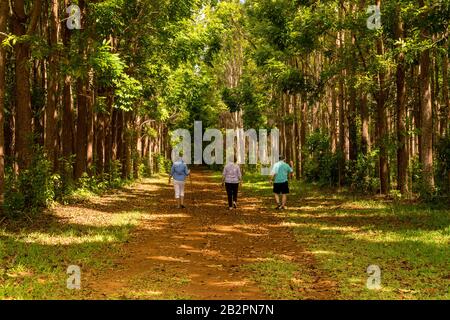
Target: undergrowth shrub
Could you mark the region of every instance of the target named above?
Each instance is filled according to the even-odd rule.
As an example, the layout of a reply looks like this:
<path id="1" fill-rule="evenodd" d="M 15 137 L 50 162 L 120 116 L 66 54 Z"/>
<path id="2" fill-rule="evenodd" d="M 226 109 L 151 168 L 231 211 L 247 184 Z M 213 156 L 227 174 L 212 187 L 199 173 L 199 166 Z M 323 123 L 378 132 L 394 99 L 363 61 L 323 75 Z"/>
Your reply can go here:
<path id="1" fill-rule="evenodd" d="M 442 137 L 437 144 L 436 153 L 436 184 L 439 190 L 440 194 L 447 195 L 447 197 L 450 193 L 450 136 Z"/>
<path id="2" fill-rule="evenodd" d="M 314 131 L 307 139 L 305 148 L 302 151 L 306 158 L 304 165 L 304 173 L 307 181 L 312 182 L 317 182 L 322 185 L 326 185 L 333 186 L 338 184 L 338 167 L 339 155 L 331 153 L 331 145 L 329 136 L 318 131 Z"/>
<path id="3" fill-rule="evenodd" d="M 358 154 L 358 157 L 356 161 L 348 161 L 346 169 L 346 180 L 354 192 L 356 191 L 362 193 L 375 193 L 379 190 L 380 186 L 380 179 L 377 177 L 375 164 L 378 156 L 378 150 L 374 150 L 365 154 Z"/>
<path id="4" fill-rule="evenodd" d="M 169 173 L 171 169 L 171 161 L 160 154 L 156 154 L 155 157 L 155 161 L 158 174 L 159 173 Z"/>
<path id="5" fill-rule="evenodd" d="M 47 160 L 41 147 L 35 147 L 31 163 L 28 169 L 23 171 L 16 175 L 11 167 L 7 168 L 5 175 L 5 198 L 3 208 L 5 214 L 10 217 L 15 218 L 19 218 L 28 214 L 35 214 L 47 207 L 54 201 L 56 194 L 56 188 L 61 185 L 61 177 L 57 174 L 52 173 L 52 166 L 51 162 Z"/>

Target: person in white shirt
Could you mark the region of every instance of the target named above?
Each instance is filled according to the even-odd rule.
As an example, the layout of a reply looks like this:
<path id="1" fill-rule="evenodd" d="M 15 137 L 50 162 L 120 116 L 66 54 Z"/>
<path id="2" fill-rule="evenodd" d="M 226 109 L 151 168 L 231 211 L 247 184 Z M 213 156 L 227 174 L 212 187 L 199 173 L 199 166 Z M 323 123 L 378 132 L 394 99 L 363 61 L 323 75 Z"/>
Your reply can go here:
<path id="1" fill-rule="evenodd" d="M 236 209 L 237 207 L 237 200 L 239 184 L 240 184 L 242 180 L 242 176 L 240 168 L 238 164 L 237 165 L 237 160 L 236 155 L 231 163 L 230 162 L 224 167 L 222 177 L 222 186 L 226 185 L 225 186 L 228 198 L 228 204 L 229 210 Z"/>

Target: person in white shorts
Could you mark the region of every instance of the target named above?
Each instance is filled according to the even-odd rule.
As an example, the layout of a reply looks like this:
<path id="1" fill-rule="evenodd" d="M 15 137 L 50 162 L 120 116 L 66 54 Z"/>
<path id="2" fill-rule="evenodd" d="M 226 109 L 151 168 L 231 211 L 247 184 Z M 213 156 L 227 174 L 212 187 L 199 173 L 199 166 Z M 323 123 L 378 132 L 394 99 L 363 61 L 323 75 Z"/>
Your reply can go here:
<path id="1" fill-rule="evenodd" d="M 181 157 L 173 163 L 169 177 L 169 184 L 171 183 L 171 179 L 173 178 L 173 182 L 175 193 L 175 197 L 177 201 L 177 208 L 185 208 L 184 203 L 184 190 L 186 177 L 190 174 L 189 170 L 186 164 Z"/>

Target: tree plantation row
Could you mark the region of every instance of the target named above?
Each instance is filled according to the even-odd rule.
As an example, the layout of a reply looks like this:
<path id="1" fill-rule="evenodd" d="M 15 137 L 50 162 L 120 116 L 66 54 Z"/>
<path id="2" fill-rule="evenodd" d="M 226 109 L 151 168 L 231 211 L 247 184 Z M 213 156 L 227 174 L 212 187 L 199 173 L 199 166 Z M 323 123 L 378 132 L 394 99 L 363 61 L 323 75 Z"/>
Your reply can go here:
<path id="1" fill-rule="evenodd" d="M 61 200 L 81 188 L 96 192 L 119 186 L 125 181 L 165 169 L 171 152 L 170 133 L 179 128 L 193 130 L 194 121 L 202 121 L 203 128 L 232 129 L 280 129 L 280 152 L 294 162 L 296 177 L 329 186 L 347 186 L 350 190 L 399 196 L 432 198 L 448 196 L 450 188 L 449 87 L 448 70 L 450 1 L 362 0 L 349 1 L 337 0 L 313 1 L 278 0 L 131 0 L 79 1 L 59 0 L 0 0 L 0 190 L 4 212 L 13 216 L 43 208 L 55 200 Z"/>

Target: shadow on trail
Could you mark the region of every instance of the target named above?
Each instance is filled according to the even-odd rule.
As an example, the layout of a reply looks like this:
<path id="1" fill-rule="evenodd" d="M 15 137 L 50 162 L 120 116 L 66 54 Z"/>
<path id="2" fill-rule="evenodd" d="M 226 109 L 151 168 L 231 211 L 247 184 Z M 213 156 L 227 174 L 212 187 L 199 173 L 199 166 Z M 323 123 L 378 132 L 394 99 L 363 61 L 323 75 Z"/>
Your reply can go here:
<path id="1" fill-rule="evenodd" d="M 139 193 L 147 198 L 139 207 L 145 212 L 130 244 L 126 246 L 126 254 L 116 260 L 117 268 L 109 271 L 109 275 L 91 279 L 90 288 L 96 297 L 147 298 L 188 297 L 202 299 L 263 299 L 270 298 L 258 285 L 254 283 L 249 272 L 244 270 L 243 266 L 250 263 L 266 261 L 270 255 L 276 255 L 298 265 L 300 272 L 311 279 L 302 292 L 294 292 L 291 297 L 302 299 L 328 299 L 337 291 L 332 283 L 323 284 L 326 278 L 315 266 L 313 257 L 293 240 L 293 236 L 287 227 L 282 226 L 282 220 L 274 215 L 274 211 L 265 209 L 264 199 L 248 196 L 245 190 L 240 191 L 237 210 L 229 211 L 226 200 L 226 192 L 221 188 L 220 181 L 210 178 L 210 171 L 194 169 L 192 173 L 192 185 L 189 179 L 186 183 L 186 209 L 177 209 L 172 186 L 165 183 L 152 184 L 153 191 Z M 134 201 L 129 196 L 117 201 L 129 201 L 129 207 Z M 115 211 L 109 207 L 108 212 Z"/>

